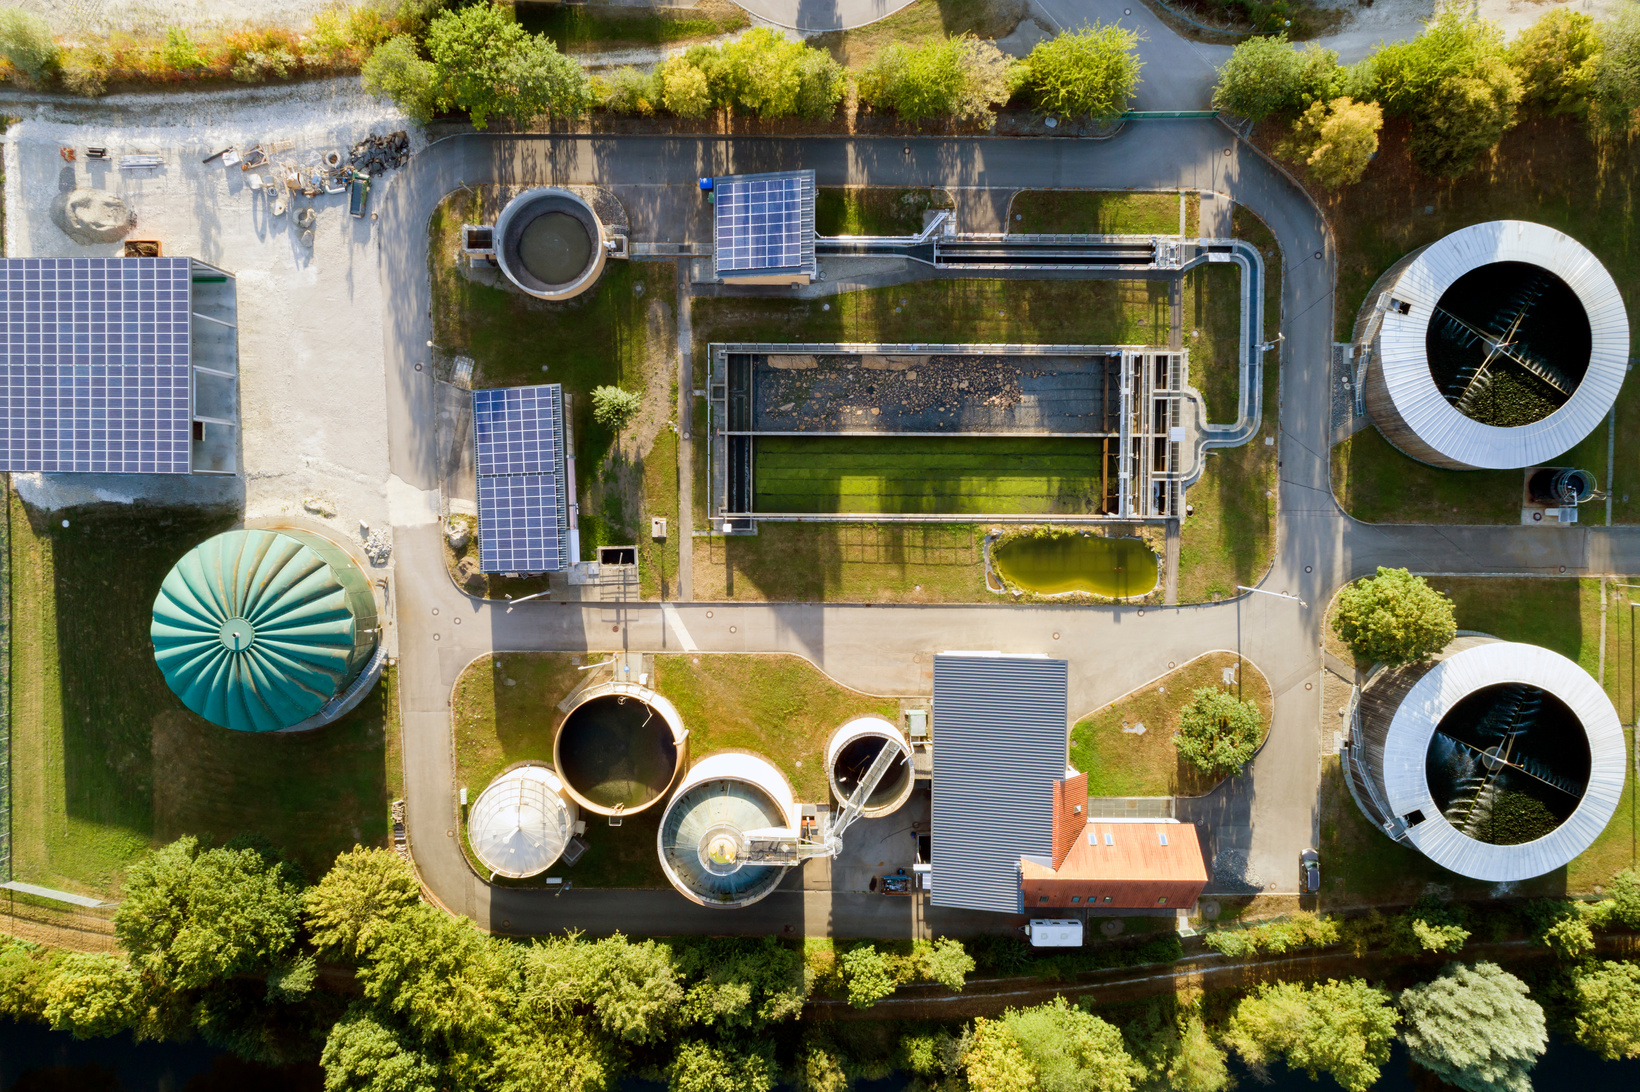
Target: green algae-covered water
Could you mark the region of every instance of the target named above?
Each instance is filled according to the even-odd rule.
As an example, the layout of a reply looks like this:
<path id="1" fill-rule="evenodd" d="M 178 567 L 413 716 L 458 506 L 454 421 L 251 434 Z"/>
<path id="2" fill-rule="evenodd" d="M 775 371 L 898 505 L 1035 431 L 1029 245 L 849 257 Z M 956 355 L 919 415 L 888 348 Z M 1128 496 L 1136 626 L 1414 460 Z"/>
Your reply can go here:
<path id="1" fill-rule="evenodd" d="M 1020 537 L 992 549 L 993 564 L 1007 580 L 1031 592 L 1047 595 L 1081 591 L 1111 598 L 1122 598 L 1145 595 L 1156 587 L 1158 576 L 1157 558 L 1147 545 L 1139 538 L 1109 538 L 1092 535 L 1073 534 L 1048 538 Z"/>

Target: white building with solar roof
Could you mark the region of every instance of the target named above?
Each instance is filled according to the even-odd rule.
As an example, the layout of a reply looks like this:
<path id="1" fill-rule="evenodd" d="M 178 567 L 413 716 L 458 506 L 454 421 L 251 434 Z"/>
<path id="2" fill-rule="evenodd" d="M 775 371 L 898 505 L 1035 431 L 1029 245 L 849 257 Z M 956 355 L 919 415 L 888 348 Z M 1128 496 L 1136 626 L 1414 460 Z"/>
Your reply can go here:
<path id="1" fill-rule="evenodd" d="M 728 284 L 797 286 L 809 284 L 816 275 L 815 238 L 815 176 L 812 170 L 721 177 L 713 180 L 714 220 L 713 276 Z"/>
<path id="2" fill-rule="evenodd" d="M 238 365 L 235 282 L 231 274 L 193 258 L 15 258 L 0 263 L 0 470 L 11 472 L 164 474 L 238 473 Z"/>
<path id="3" fill-rule="evenodd" d="M 473 391 L 473 428 L 477 482 L 480 570 L 486 573 L 518 574 L 560 572 L 580 557 L 574 505 L 574 461 L 566 439 L 563 393 L 559 383 Z"/>

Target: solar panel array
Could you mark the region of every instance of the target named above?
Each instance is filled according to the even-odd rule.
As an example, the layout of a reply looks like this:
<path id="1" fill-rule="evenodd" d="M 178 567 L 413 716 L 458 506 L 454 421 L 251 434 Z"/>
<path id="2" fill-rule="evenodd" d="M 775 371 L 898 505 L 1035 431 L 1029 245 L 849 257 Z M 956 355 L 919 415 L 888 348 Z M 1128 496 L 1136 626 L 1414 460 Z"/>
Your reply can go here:
<path id="1" fill-rule="evenodd" d="M 715 258 L 718 272 L 795 268 L 803 263 L 804 178 L 799 175 L 739 180 L 720 180 L 715 187 Z"/>
<path id="2" fill-rule="evenodd" d="M 473 392 L 475 458 L 478 486 L 480 570 L 489 573 L 530 573 L 562 571 L 568 563 L 568 541 L 561 386 L 549 385 L 481 390 Z"/>
<path id="3" fill-rule="evenodd" d="M 189 473 L 191 441 L 189 371 L 190 309 L 190 259 L 28 258 L 0 262 L 0 470 L 19 472 Z"/>

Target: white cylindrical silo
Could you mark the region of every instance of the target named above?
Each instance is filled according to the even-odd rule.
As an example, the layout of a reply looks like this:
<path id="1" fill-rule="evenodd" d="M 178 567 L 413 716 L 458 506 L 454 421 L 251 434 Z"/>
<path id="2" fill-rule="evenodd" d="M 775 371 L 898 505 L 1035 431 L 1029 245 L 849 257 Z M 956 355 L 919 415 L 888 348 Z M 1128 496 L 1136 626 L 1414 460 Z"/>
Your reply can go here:
<path id="1" fill-rule="evenodd" d="M 526 763 L 502 773 L 485 788 L 468 812 L 468 836 L 470 845 L 484 867 L 495 876 L 522 879 L 544 872 L 559 860 L 574 830 L 577 819 L 576 805 L 567 798 L 564 783 L 549 766 Z"/>

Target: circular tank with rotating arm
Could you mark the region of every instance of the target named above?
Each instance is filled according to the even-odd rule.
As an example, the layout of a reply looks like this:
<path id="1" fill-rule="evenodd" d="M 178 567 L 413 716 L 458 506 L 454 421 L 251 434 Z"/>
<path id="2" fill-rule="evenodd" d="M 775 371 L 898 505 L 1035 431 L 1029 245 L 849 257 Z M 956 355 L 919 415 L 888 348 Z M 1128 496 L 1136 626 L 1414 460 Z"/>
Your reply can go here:
<path id="1" fill-rule="evenodd" d="M 792 865 L 755 863 L 760 841 L 772 839 L 789 843 L 795 840 L 799 819 L 793 791 L 781 772 L 760 756 L 742 752 L 718 752 L 700 761 L 687 773 L 663 815 L 656 842 L 664 873 L 679 892 L 699 905 L 717 908 L 740 908 L 759 901 L 775 889 Z"/>

